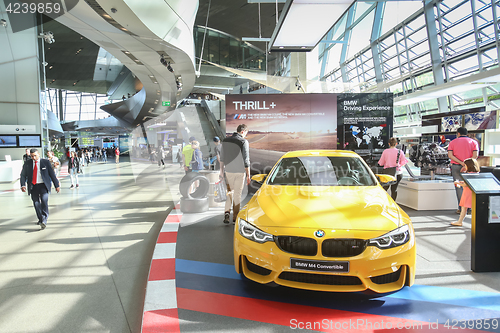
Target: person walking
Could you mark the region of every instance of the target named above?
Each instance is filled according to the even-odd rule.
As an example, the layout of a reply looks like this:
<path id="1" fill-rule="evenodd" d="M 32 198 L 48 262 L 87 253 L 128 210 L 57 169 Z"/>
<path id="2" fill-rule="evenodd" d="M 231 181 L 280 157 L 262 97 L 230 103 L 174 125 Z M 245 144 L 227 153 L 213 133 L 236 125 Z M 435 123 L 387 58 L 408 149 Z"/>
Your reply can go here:
<path id="1" fill-rule="evenodd" d="M 158 146 L 157 151 L 158 167 L 160 167 L 160 162 L 163 166 L 164 169 L 165 167 L 164 159 L 165 157 L 165 153 L 162 146 Z"/>
<path id="2" fill-rule="evenodd" d="M 30 152 L 31 159 L 24 163 L 20 178 L 21 192 L 27 192 L 31 196 L 38 220 L 37 224 L 40 226 L 41 230 L 45 229 L 48 221 L 49 213 L 48 198 L 53 183 L 56 190 L 59 194 L 60 188 L 60 183 L 56 176 L 49 160 L 40 158 L 40 155 L 37 149 L 31 149 Z"/>
<path id="3" fill-rule="evenodd" d="M 80 170 L 80 161 L 75 152 L 71 152 L 71 156 L 68 162 L 68 172 L 70 176 L 71 182 L 70 190 L 71 189 L 72 189 L 76 187 L 77 188 L 79 187 L 78 174 Z"/>
<path id="4" fill-rule="evenodd" d="M 191 167 L 190 163 L 192 159 L 193 153 L 192 142 L 197 140 L 192 135 L 189 139 L 189 144 L 185 145 L 182 151 L 182 158 L 184 169 L 186 174 L 190 172 L 191 172 Z"/>
<path id="5" fill-rule="evenodd" d="M 91 152 L 87 147 L 85 150 L 86 165 L 89 166 L 91 162 Z"/>
<path id="6" fill-rule="evenodd" d="M 47 153 L 48 159 L 51 163 L 53 169 L 57 178 L 59 175 L 59 170 L 60 162 L 58 158 L 54 155 L 53 151 L 48 151 Z"/>
<path id="7" fill-rule="evenodd" d="M 250 184 L 250 171 L 249 148 L 249 143 L 245 138 L 248 133 L 248 128 L 246 124 L 241 124 L 237 127 L 237 131 L 231 136 L 223 140 L 220 158 L 220 179 L 226 179 L 226 183 L 228 187 L 228 195 L 225 206 L 224 220 L 222 221 L 227 225 L 230 221 L 231 206 L 233 211 L 233 224 L 235 221 L 240 209 L 242 193 L 245 183 Z"/>
<path id="8" fill-rule="evenodd" d="M 118 164 L 119 164 L 119 159 L 120 151 L 118 147 L 117 146 L 114 152 L 115 152 L 115 163 Z"/>
<path id="9" fill-rule="evenodd" d="M 462 169 L 466 166 L 464 162 L 467 159 L 471 158 L 476 160 L 478 156 L 478 152 L 479 150 L 477 141 L 472 139 L 467 136 L 468 132 L 465 127 L 460 127 L 457 131 L 457 138 L 451 141 L 448 147 L 448 156 L 451 161 L 451 170 L 452 176 L 454 181 L 463 181 L 461 174 Z M 455 187 L 457 199 L 457 203 L 460 204 L 461 199 L 463 191 L 463 188 L 459 186 L 460 187 Z M 455 213 L 461 214 L 461 210 L 460 205 Z"/>
<path id="10" fill-rule="evenodd" d="M 201 151 L 199 142 L 195 140 L 191 144 L 191 145 L 193 149 L 193 156 L 190 163 L 192 172 L 199 172 L 199 171 L 204 169 L 203 162 L 202 152 Z"/>
<path id="11" fill-rule="evenodd" d="M 214 145 L 214 148 L 215 156 L 211 158 L 210 163 L 211 164 L 213 165 L 213 170 L 219 170 L 220 168 L 220 157 L 221 147 L 220 138 L 217 136 L 216 135 L 213 139 L 215 147 Z"/>
<path id="12" fill-rule="evenodd" d="M 80 166 L 83 167 L 85 166 L 84 159 L 84 155 L 81 149 L 78 149 L 77 156 L 79 160 Z M 80 167 L 79 172 L 82 173 L 83 169 L 81 168 Z"/>
<path id="13" fill-rule="evenodd" d="M 103 146 L 102 150 L 102 154 L 103 162 L 106 163 L 107 163 L 107 152 L 105 148 Z"/>
<path id="14" fill-rule="evenodd" d="M 27 162 L 26 161 L 31 159 L 30 150 L 31 149 L 27 149 L 26 148 L 25 153 L 23 156 L 23 162 Z"/>
<path id="15" fill-rule="evenodd" d="M 384 186 L 384 189 L 387 191 L 391 187 L 391 196 L 394 201 L 396 201 L 397 195 L 397 188 L 403 176 L 403 172 L 402 167 L 408 163 L 404 153 L 400 149 L 396 148 L 398 142 L 396 138 L 393 137 L 389 139 L 389 148 L 384 150 L 378 163 L 379 165 L 384 167 L 384 173 L 389 174 L 396 177 L 396 183 L 392 185 Z"/>
<path id="16" fill-rule="evenodd" d="M 459 205 L 460 205 L 461 209 L 459 220 L 450 224 L 453 226 L 461 226 L 467 212 L 467 210 L 472 208 L 472 191 L 463 180 L 461 181 L 455 181 L 455 187 L 461 187 L 463 191 Z M 479 165 L 475 159 L 470 158 L 463 161 L 466 167 L 466 173 L 479 173 L 480 169 Z"/>
<path id="17" fill-rule="evenodd" d="M 183 160 L 183 156 L 181 151 L 179 148 L 177 155 L 177 160 L 180 166 L 180 168 L 183 168 L 183 164 L 184 164 Z"/>

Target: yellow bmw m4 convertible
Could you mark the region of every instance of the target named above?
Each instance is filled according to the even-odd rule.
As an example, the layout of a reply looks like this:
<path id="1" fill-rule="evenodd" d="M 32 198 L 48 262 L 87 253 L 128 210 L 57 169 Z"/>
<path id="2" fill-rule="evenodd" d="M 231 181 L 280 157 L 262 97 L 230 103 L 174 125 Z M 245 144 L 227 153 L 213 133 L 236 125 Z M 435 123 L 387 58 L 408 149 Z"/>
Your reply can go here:
<path id="1" fill-rule="evenodd" d="M 252 179 L 263 184 L 237 216 L 234 237 L 234 259 L 236 271 L 252 280 L 263 284 L 272 283 L 295 288 L 324 291 L 347 292 L 370 291 L 377 293 L 393 292 L 414 283 L 416 254 L 414 230 L 409 217 L 392 199 L 380 184 L 394 182 L 394 177 L 387 175 L 374 175 L 362 158 L 354 152 L 348 151 L 309 150 L 288 152 L 278 161 L 269 174 L 254 175 Z"/>

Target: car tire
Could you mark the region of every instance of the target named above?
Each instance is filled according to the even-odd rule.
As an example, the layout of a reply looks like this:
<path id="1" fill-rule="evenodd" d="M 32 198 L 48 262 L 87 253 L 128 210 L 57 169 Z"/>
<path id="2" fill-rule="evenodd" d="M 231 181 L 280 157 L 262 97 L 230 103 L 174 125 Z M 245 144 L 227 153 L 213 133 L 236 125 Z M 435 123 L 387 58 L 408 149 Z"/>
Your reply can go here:
<path id="1" fill-rule="evenodd" d="M 182 197 L 180 203 L 180 208 L 181 212 L 186 213 L 198 213 L 205 212 L 209 210 L 209 204 L 208 197 L 202 198 L 194 198 L 196 199 Z"/>
<path id="2" fill-rule="evenodd" d="M 208 192 L 210 184 L 208 179 L 204 176 L 198 173 L 194 172 L 190 172 L 184 176 L 181 181 L 179 185 L 179 190 L 183 198 L 194 199 L 199 199 L 207 197 Z M 197 181 L 199 181 L 199 185 L 193 193 L 189 193 L 189 190 L 192 184 Z"/>

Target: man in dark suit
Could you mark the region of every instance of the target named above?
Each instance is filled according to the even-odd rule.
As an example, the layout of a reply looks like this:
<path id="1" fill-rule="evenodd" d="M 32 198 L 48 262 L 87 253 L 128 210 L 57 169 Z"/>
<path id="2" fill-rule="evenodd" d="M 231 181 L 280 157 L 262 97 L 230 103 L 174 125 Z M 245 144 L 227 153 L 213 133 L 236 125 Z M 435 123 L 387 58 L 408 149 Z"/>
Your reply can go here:
<path id="1" fill-rule="evenodd" d="M 37 149 L 31 149 L 30 151 L 31 159 L 26 161 L 23 166 L 20 179 L 22 193 L 27 191 L 31 196 L 38 219 L 38 223 L 43 231 L 46 227 L 49 213 L 48 206 L 48 197 L 51 189 L 52 181 L 58 193 L 60 190 L 60 184 L 56 176 L 49 160 L 45 159 L 41 159 Z"/>

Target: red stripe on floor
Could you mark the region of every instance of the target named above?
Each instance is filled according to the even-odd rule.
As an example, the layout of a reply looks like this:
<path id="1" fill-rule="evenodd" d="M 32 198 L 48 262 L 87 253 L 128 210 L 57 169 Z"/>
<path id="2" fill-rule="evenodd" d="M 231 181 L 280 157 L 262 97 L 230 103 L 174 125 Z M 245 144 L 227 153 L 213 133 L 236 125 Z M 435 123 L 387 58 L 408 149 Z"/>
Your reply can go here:
<path id="1" fill-rule="evenodd" d="M 151 265 L 148 281 L 153 281 L 173 279 L 175 278 L 175 258 L 170 258 L 166 259 L 153 259 Z"/>
<path id="2" fill-rule="evenodd" d="M 158 237 L 157 243 L 176 243 L 177 237 L 177 232 L 161 232 Z"/>
<path id="3" fill-rule="evenodd" d="M 180 203 L 177 203 L 174 208 L 175 209 L 179 210 L 180 208 Z"/>
<path id="4" fill-rule="evenodd" d="M 178 313 L 178 309 L 166 309 L 164 310 L 157 310 L 144 312 L 143 322 L 142 333 L 160 333 L 169 332 L 176 333 L 180 332 Z"/>
<path id="5" fill-rule="evenodd" d="M 170 223 L 174 222 L 176 223 L 180 222 L 182 215 L 173 214 L 169 214 L 166 219 L 164 223 Z"/>
<path id="6" fill-rule="evenodd" d="M 433 323 L 436 327 L 431 327 L 429 323 L 392 317 L 307 306 L 235 296 L 181 288 L 177 288 L 177 300 L 179 309 L 183 309 L 267 323 L 285 326 L 295 329 L 308 329 L 326 332 L 382 332 L 396 329 L 415 333 L 447 331 L 446 327 Z M 460 332 L 480 332 L 473 330 L 460 330 Z"/>

